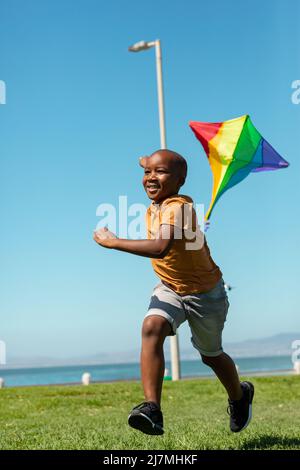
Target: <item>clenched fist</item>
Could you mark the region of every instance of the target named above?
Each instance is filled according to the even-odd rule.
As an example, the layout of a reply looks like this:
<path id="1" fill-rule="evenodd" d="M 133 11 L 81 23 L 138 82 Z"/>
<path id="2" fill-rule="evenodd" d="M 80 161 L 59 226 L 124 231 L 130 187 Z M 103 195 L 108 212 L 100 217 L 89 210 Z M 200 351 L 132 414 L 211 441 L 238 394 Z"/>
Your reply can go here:
<path id="1" fill-rule="evenodd" d="M 93 239 L 94 239 L 96 243 L 104 247 L 111 248 L 113 247 L 113 240 L 117 239 L 116 235 L 113 232 L 109 231 L 107 227 L 103 227 L 96 231 L 94 231 Z"/>

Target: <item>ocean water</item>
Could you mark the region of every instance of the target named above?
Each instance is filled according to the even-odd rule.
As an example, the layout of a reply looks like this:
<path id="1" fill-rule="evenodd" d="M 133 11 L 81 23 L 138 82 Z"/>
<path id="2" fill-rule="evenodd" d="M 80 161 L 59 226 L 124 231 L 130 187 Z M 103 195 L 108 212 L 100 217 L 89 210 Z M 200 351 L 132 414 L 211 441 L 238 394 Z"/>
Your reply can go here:
<path id="1" fill-rule="evenodd" d="M 24 386 L 73 383 L 81 382 L 82 373 L 86 372 L 90 372 L 92 382 L 105 381 L 140 379 L 140 368 L 139 364 L 131 363 L 126 364 L 86 365 L 75 366 L 11 369 L 4 369 L 0 367 L 0 376 L 5 380 L 5 386 L 11 387 L 16 386 Z M 291 356 L 275 356 L 271 357 L 243 358 L 235 359 L 235 363 L 239 366 L 239 372 L 243 374 L 271 372 L 276 373 L 293 369 L 293 365 L 291 361 Z M 214 375 L 212 371 L 199 360 L 183 360 L 181 363 L 181 373 L 182 377 L 188 377 L 207 376 Z M 166 360 L 166 367 L 170 372 L 171 368 L 170 363 Z"/>

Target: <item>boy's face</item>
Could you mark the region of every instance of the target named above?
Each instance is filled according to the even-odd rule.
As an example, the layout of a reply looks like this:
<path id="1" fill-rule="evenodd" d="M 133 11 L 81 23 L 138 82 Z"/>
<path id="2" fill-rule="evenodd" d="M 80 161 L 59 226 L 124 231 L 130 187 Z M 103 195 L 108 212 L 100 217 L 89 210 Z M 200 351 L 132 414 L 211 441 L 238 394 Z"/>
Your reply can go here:
<path id="1" fill-rule="evenodd" d="M 184 180 L 183 176 L 181 174 L 178 164 L 171 158 L 165 155 L 161 156 L 158 152 L 148 157 L 140 158 L 140 164 L 144 169 L 143 186 L 149 198 L 157 203 L 158 203 L 171 196 L 177 193 Z"/>

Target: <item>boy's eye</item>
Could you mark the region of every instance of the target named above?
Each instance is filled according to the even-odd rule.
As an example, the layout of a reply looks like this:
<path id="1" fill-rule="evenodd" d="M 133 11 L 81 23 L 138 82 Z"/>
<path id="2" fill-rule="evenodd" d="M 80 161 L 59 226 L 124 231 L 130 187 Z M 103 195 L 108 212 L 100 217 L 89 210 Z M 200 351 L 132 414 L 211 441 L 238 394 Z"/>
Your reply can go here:
<path id="1" fill-rule="evenodd" d="M 165 173 L 168 171 L 163 169 L 159 169 L 154 171 L 157 173 Z M 148 174 L 152 172 L 149 170 L 144 170 L 144 174 Z"/>

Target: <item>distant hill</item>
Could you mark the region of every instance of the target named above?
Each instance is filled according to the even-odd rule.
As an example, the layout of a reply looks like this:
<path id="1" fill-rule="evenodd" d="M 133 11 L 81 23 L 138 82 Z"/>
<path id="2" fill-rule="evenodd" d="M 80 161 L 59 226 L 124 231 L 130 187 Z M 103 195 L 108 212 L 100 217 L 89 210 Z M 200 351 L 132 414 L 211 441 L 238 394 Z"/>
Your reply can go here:
<path id="1" fill-rule="evenodd" d="M 228 351 L 232 356 L 237 357 L 244 357 L 275 356 L 291 355 L 294 350 L 292 348 L 292 342 L 297 339 L 300 340 L 300 333 L 282 333 L 277 335 L 269 337 L 258 339 L 250 339 L 245 341 L 232 343 L 227 343 L 225 346 Z"/>
<path id="2" fill-rule="evenodd" d="M 37 367 L 79 365 L 83 365 L 121 363 L 139 363 L 140 353 L 139 349 L 129 351 L 102 353 L 89 356 L 66 358 L 36 357 L 7 357 L 8 362 L 6 366 L 0 366 L 3 368 L 29 367 Z M 257 339 L 251 339 L 239 342 L 224 343 L 224 350 L 234 358 L 249 357 L 284 356 L 290 356 L 293 351 L 291 345 L 294 340 L 300 339 L 300 333 L 282 333 L 274 336 Z M 182 360 L 186 360 L 199 359 L 199 354 L 192 346 L 188 349 L 180 349 L 180 355 Z M 166 343 L 165 352 L 166 361 L 170 359 L 170 353 L 168 343 Z"/>

